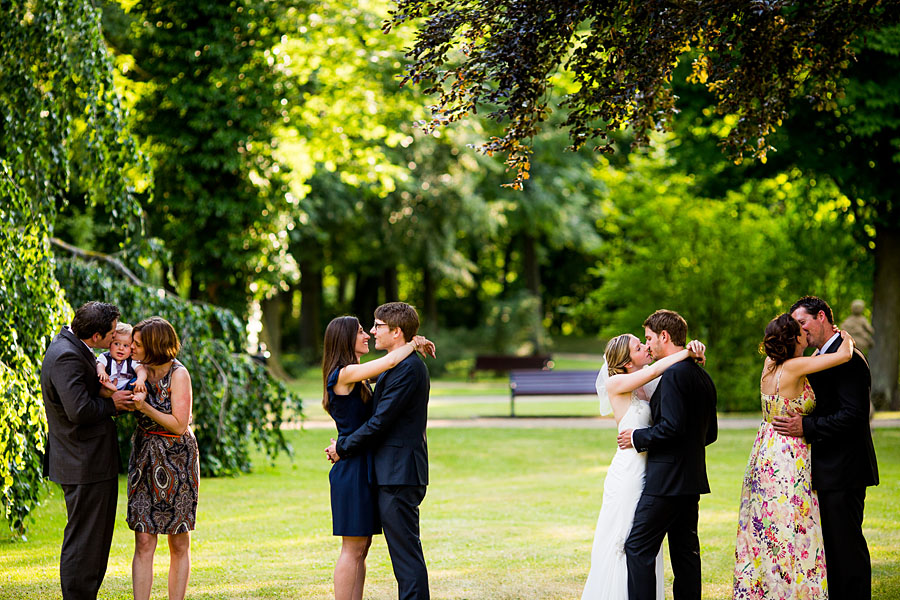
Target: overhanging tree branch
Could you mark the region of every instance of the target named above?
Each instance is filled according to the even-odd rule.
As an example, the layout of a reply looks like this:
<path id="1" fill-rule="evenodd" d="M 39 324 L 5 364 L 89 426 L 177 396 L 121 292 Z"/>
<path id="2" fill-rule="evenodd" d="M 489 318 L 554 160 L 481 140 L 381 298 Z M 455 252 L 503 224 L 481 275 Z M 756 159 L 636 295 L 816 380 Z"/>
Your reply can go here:
<path id="1" fill-rule="evenodd" d="M 65 251 L 79 258 L 89 261 L 101 262 L 111 267 L 126 277 L 132 284 L 143 287 L 148 285 L 141 280 L 119 260 L 109 255 L 99 252 L 82 249 L 54 237 L 50 237 L 50 241 L 52 245 Z"/>

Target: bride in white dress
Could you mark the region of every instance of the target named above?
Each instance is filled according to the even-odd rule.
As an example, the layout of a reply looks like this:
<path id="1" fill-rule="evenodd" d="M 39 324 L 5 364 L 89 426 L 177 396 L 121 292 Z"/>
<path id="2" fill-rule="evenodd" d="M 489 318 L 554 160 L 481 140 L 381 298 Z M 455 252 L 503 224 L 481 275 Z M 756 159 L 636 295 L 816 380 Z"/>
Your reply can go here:
<path id="1" fill-rule="evenodd" d="M 630 449 L 617 449 L 607 472 L 591 557 L 591 567 L 581 600 L 628 600 L 627 570 L 624 545 L 631 529 L 636 506 L 643 490 L 647 454 Z M 648 347 L 631 334 L 624 334 L 610 340 L 604 352 L 604 362 L 597 380 L 597 391 L 600 398 L 601 414 L 614 414 L 619 431 L 647 427 L 652 424 L 649 400 L 658 383 L 658 377 L 670 366 L 689 357 L 704 360 L 705 345 L 695 340 L 690 342 L 686 349 L 653 363 Z M 656 562 L 657 600 L 664 598 L 662 548 Z"/>

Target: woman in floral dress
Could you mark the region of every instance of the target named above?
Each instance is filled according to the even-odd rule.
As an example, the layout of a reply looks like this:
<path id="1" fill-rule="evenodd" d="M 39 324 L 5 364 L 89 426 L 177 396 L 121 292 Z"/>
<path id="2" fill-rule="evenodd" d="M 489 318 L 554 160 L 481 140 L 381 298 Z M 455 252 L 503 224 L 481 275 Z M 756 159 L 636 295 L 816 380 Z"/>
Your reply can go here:
<path id="1" fill-rule="evenodd" d="M 135 549 L 132 567 L 134 600 L 149 600 L 153 578 L 153 558 L 159 533 L 167 535 L 170 555 L 168 590 L 170 600 L 184 600 L 190 572 L 190 532 L 195 526 L 199 484 L 199 453 L 196 439 L 189 427 L 192 409 L 191 378 L 186 368 L 176 359 L 181 344 L 172 325 L 160 317 L 152 317 L 141 322 L 133 328 L 133 356 L 143 364 L 148 371 L 147 392 L 134 394 L 137 425 L 132 441 L 132 452 L 129 461 L 127 523 L 135 533 Z"/>
<path id="2" fill-rule="evenodd" d="M 827 369 L 850 360 L 853 349 L 852 338 L 844 332 L 840 332 L 850 343 L 842 345 L 837 353 L 803 357 L 807 342 L 798 322 L 788 314 L 782 314 L 767 325 L 761 349 L 766 356 L 760 384 L 763 419 L 751 452 L 743 483 L 735 555 L 733 594 L 734 600 L 818 600 L 827 598 L 826 564 L 817 495 L 811 488 L 810 447 L 803 437 L 785 437 L 773 430 L 773 417 L 790 413 L 807 415 L 815 408 L 815 397 L 805 375 Z"/>

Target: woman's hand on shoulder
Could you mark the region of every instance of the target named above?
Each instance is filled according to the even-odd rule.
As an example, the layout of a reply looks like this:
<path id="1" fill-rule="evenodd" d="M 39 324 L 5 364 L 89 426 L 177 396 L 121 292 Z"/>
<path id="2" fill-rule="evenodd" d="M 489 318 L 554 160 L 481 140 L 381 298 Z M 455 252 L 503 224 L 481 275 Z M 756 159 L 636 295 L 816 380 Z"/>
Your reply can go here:
<path id="1" fill-rule="evenodd" d="M 848 356 L 848 360 L 852 357 L 855 347 L 855 342 L 852 336 L 848 332 L 844 330 L 840 330 L 839 333 L 846 343 L 841 346 L 847 345 L 846 351 L 845 351 Z"/>
<path id="2" fill-rule="evenodd" d="M 425 356 L 436 357 L 436 347 L 434 343 L 423 336 L 417 335 L 412 339 L 415 345 L 415 350 Z"/>
<path id="3" fill-rule="evenodd" d="M 689 357 L 695 359 L 700 364 L 705 364 L 705 354 L 706 346 L 698 340 L 691 340 L 686 347 Z"/>

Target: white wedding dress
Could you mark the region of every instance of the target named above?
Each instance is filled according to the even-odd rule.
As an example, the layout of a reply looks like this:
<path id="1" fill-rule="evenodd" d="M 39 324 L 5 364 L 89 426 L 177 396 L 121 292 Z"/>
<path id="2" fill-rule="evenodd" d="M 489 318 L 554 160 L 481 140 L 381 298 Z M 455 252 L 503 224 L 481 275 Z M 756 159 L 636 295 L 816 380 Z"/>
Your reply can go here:
<path id="1" fill-rule="evenodd" d="M 635 509 L 643 489 L 646 464 L 646 453 L 638 453 L 631 448 L 626 450 L 618 449 L 609 467 L 604 484 L 602 504 L 597 523 L 591 557 L 591 567 L 581 600 L 628 600 L 627 570 L 624 544 L 631 530 Z M 630 406 L 618 425 L 618 431 L 647 427 L 652 423 L 649 402 L 640 399 L 633 391 Z M 662 552 L 661 548 L 656 563 L 657 600 L 662 600 L 664 586 Z"/>

